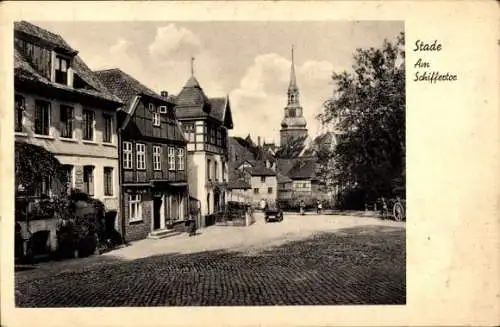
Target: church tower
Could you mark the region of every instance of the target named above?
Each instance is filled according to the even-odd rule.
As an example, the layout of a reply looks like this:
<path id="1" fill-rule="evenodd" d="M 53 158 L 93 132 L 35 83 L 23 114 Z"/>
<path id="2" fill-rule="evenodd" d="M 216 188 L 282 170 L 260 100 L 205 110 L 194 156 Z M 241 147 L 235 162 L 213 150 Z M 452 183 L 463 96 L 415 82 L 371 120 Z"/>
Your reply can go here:
<path id="1" fill-rule="evenodd" d="M 303 109 L 300 104 L 299 91 L 296 81 L 294 62 L 294 49 L 292 45 L 291 53 L 292 57 L 290 80 L 287 92 L 287 105 L 284 109 L 284 117 L 281 123 L 280 138 L 280 145 L 284 146 L 290 143 L 295 139 L 303 137 L 307 137 L 308 133 L 306 126 L 306 121 L 303 115 Z"/>

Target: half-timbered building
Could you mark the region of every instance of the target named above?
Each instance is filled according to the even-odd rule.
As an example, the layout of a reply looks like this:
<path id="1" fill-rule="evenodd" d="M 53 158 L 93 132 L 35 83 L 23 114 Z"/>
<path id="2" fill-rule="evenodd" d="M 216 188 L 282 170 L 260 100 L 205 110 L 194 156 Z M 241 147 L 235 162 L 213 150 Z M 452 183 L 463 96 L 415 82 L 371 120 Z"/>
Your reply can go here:
<path id="1" fill-rule="evenodd" d="M 110 69 L 96 72 L 103 84 L 126 104 L 118 112 L 118 117 L 120 144 L 120 172 L 123 203 L 122 228 L 127 240 L 137 240 L 148 236 L 157 237 L 166 234 L 173 225 L 184 220 L 188 215 L 189 190 L 188 186 L 186 150 L 186 141 L 175 115 L 174 104 L 168 100 L 166 91 L 159 95 L 129 75 L 119 69 Z"/>
<path id="2" fill-rule="evenodd" d="M 188 178 L 191 195 L 200 201 L 201 214 L 206 217 L 220 211 L 227 201 L 228 163 L 228 130 L 233 128 L 233 124 L 230 105 L 229 96 L 218 98 L 208 98 L 195 77 L 191 76 L 176 98 L 176 115 L 181 123 L 187 141 L 188 161 Z M 201 225 L 205 224 L 206 220 L 202 220 Z"/>

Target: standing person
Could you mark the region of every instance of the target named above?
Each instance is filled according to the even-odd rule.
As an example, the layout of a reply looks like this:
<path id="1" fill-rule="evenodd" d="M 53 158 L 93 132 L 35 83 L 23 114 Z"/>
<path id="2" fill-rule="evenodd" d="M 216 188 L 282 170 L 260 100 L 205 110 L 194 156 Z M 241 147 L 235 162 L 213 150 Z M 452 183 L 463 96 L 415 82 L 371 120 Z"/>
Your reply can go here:
<path id="1" fill-rule="evenodd" d="M 318 205 L 317 203 L 318 207 L 318 214 L 321 214 L 322 210 L 322 203 L 319 199 L 318 201 Z"/>
<path id="2" fill-rule="evenodd" d="M 304 215 L 304 212 L 305 204 L 304 200 L 301 200 L 300 205 L 300 214 L 303 215 Z"/>
<path id="3" fill-rule="evenodd" d="M 260 204 L 260 208 L 262 211 L 266 211 L 265 210 L 267 207 L 267 203 L 265 199 L 261 199 Z"/>

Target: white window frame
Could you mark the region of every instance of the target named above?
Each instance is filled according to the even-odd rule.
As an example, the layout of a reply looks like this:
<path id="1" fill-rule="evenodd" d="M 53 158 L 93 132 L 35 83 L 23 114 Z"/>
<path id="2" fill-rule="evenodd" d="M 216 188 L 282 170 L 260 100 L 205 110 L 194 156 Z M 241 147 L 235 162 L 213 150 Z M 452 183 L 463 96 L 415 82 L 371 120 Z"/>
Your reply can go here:
<path id="1" fill-rule="evenodd" d="M 132 143 L 130 142 L 124 141 L 122 145 L 123 164 L 123 168 L 126 169 L 132 169 L 133 167 L 133 156 Z"/>
<path id="2" fill-rule="evenodd" d="M 184 160 L 184 150 L 183 148 L 179 148 L 177 152 L 177 156 L 178 162 L 177 168 L 179 171 L 183 171 L 185 169 Z"/>
<path id="3" fill-rule="evenodd" d="M 153 112 L 155 108 L 153 103 L 149 103 L 148 105 L 148 109 Z"/>
<path id="4" fill-rule="evenodd" d="M 161 154 L 162 150 L 161 146 L 153 146 L 153 170 L 157 171 L 161 170 Z"/>
<path id="5" fill-rule="evenodd" d="M 159 112 L 162 114 L 166 114 L 167 112 L 167 106 L 161 105 L 163 106 L 159 106 Z"/>
<path id="6" fill-rule="evenodd" d="M 153 112 L 152 114 L 153 126 L 161 126 L 161 120 L 160 113 L 156 112 Z"/>
<path id="7" fill-rule="evenodd" d="M 139 170 L 145 170 L 146 168 L 146 145 L 142 143 L 136 143 L 136 169 Z"/>
<path id="8" fill-rule="evenodd" d="M 128 194 L 128 210 L 129 222 L 138 222 L 143 220 L 142 213 L 142 198 L 140 194 Z M 135 207 L 134 210 L 131 208 Z"/>
<path id="9" fill-rule="evenodd" d="M 168 166 L 170 171 L 174 171 L 176 167 L 175 160 L 176 162 L 176 151 L 175 147 L 168 147 Z"/>

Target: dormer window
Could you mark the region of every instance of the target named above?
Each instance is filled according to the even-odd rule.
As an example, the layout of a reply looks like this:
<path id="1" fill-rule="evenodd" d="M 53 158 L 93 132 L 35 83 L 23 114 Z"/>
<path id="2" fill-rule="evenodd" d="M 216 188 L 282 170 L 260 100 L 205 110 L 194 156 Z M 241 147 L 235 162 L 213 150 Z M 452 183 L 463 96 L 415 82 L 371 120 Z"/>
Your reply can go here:
<path id="1" fill-rule="evenodd" d="M 61 84 L 68 85 L 68 72 L 70 65 L 70 60 L 64 57 L 57 55 L 56 54 L 55 61 L 55 82 Z"/>

